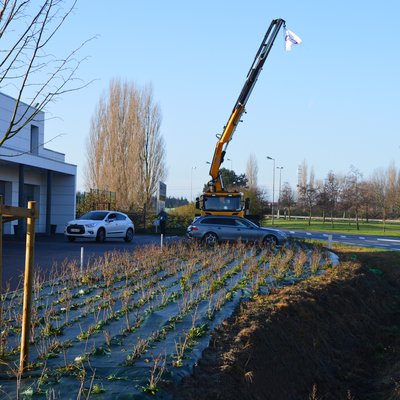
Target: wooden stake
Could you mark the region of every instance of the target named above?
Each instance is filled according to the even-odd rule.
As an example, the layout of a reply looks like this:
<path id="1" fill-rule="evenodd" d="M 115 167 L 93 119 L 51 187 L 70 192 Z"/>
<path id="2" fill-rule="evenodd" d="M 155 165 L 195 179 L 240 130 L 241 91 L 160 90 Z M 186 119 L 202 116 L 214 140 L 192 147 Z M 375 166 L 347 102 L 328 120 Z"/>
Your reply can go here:
<path id="1" fill-rule="evenodd" d="M 2 319 L 3 313 L 2 306 L 3 308 L 2 288 L 2 282 L 3 266 L 2 262 L 3 236 L 3 217 L 1 211 L 0 213 L 0 327 L 2 327 Z M 2 206 L 3 202 L 3 197 L 4 196 L 0 195 L 0 207 Z"/>
<path id="2" fill-rule="evenodd" d="M 24 288 L 23 303 L 22 329 L 21 342 L 20 365 L 20 372 L 22 373 L 25 371 L 28 364 L 29 348 L 29 339 L 30 327 L 32 300 L 33 267 L 34 255 L 35 224 L 36 208 L 36 202 L 32 201 L 28 201 L 28 209 L 32 211 L 31 215 L 27 219 L 26 253 L 25 260 Z"/>
<path id="3" fill-rule="evenodd" d="M 1 211 L 0 214 L 0 301 L 2 301 L 1 294 L 2 296 L 2 276 L 3 270 L 2 259 L 3 239 L 3 217 Z M 4 196 L 0 195 L 0 209 L 3 204 L 3 197 Z M 0 322 L 1 320 L 1 314 L 0 316 Z M 0 313 L 1 311 L 1 306 L 0 308 Z"/>

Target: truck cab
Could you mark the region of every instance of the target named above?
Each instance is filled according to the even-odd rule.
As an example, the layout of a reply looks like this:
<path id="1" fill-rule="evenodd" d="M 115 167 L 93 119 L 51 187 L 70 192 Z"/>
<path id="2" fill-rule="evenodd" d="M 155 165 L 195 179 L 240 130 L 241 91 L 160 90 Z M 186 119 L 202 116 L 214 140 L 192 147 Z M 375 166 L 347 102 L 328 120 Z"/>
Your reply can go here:
<path id="1" fill-rule="evenodd" d="M 201 197 L 196 199 L 196 208 L 201 209 L 201 215 L 232 215 L 237 216 L 244 217 L 249 207 L 249 199 L 243 200 L 243 192 L 204 192 Z"/>

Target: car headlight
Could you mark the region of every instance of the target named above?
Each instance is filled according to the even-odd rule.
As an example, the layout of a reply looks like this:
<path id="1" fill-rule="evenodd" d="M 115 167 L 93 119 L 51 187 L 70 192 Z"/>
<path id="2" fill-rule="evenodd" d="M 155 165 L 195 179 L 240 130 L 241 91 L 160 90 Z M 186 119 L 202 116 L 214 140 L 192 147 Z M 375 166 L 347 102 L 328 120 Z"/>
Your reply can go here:
<path id="1" fill-rule="evenodd" d="M 88 228 L 93 228 L 97 226 L 99 224 L 97 223 L 91 223 L 84 225 Z"/>

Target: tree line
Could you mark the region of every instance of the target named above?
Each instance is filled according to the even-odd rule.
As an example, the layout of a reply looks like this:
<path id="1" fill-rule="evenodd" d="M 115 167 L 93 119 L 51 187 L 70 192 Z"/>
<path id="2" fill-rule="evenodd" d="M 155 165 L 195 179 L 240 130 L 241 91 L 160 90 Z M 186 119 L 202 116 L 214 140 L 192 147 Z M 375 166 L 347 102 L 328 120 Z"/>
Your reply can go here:
<path id="1" fill-rule="evenodd" d="M 309 168 L 305 160 L 299 168 L 298 184 L 295 188 L 287 182 L 283 183 L 281 189 L 275 198 L 274 206 L 276 212 L 289 218 L 293 215 L 308 216 L 309 224 L 312 217 L 320 217 L 333 223 L 335 218 L 351 218 L 355 220 L 358 228 L 359 220 L 380 219 L 384 221 L 390 219 L 400 219 L 400 174 L 392 161 L 387 168 L 377 168 L 369 178 L 364 178 L 362 173 L 352 165 L 347 174 L 341 174 L 330 171 L 324 179 L 316 178 L 313 168 Z M 246 174 L 237 175 L 234 171 L 222 168 L 221 173 L 226 189 L 243 191 L 245 196 L 250 198 L 250 214 L 266 215 L 272 212 L 271 196 L 257 185 L 257 162 L 251 154 L 247 164 Z"/>
<path id="2" fill-rule="evenodd" d="M 342 217 L 355 218 L 358 227 L 359 220 L 380 219 L 400 219 L 400 175 L 393 162 L 386 168 L 377 168 L 367 180 L 359 170 L 352 166 L 347 174 L 337 174 L 330 170 L 325 179 L 317 179 L 312 168 L 308 168 L 305 160 L 299 169 L 299 178 L 296 192 L 287 182 L 283 185 L 280 195 L 280 205 L 288 210 L 289 215 L 294 212 L 309 216 L 309 222 L 312 216 L 319 216 L 330 219 L 333 224 L 333 218 Z"/>

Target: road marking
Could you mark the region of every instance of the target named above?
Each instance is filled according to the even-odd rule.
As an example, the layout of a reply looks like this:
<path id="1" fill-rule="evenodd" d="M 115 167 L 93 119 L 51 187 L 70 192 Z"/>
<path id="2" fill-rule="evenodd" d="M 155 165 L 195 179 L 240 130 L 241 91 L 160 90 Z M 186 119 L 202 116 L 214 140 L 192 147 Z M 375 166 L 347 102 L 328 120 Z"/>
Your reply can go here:
<path id="1" fill-rule="evenodd" d="M 347 238 L 347 236 L 343 235 L 341 235 L 340 238 Z"/>
<path id="2" fill-rule="evenodd" d="M 364 240 L 365 240 L 365 237 L 359 237 L 359 239 Z"/>
<path id="3" fill-rule="evenodd" d="M 393 239 L 378 238 L 375 240 L 381 241 L 396 242 L 400 242 L 400 240 L 394 239 Z"/>
<path id="4" fill-rule="evenodd" d="M 306 231 L 306 235 L 311 236 L 312 234 L 313 233 L 307 232 Z"/>

